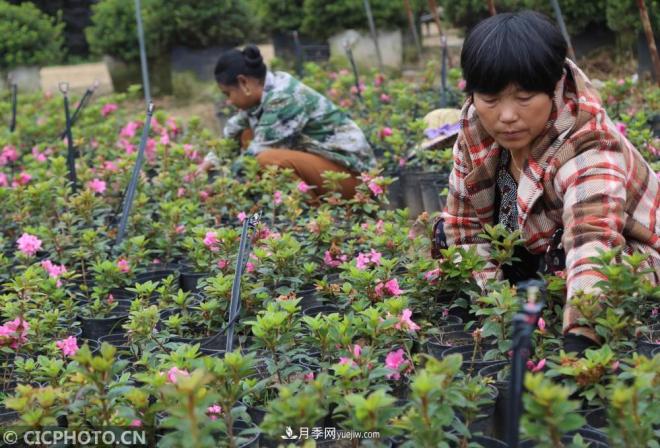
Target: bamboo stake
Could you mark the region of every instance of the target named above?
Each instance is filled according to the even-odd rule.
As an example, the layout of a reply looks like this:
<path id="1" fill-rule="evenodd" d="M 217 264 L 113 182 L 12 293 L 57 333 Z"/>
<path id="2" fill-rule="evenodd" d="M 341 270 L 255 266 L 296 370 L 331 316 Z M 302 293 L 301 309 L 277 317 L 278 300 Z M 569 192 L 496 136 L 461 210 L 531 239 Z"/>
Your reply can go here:
<path id="1" fill-rule="evenodd" d="M 494 2 L 494 0 L 487 0 L 488 7 L 490 15 L 493 16 L 497 14 Z"/>
<path id="2" fill-rule="evenodd" d="M 646 37 L 652 62 L 653 61 L 654 77 L 659 86 L 660 84 L 660 59 L 658 55 L 658 51 L 656 46 L 653 32 L 644 0 L 636 0 L 640 11 L 640 16 Z"/>
<path id="3" fill-rule="evenodd" d="M 409 0 L 404 0 L 404 5 L 406 9 L 409 23 L 417 51 L 419 58 L 421 58 L 422 54 L 422 46 L 420 42 L 419 36 L 418 34 L 413 12 L 411 8 Z"/>

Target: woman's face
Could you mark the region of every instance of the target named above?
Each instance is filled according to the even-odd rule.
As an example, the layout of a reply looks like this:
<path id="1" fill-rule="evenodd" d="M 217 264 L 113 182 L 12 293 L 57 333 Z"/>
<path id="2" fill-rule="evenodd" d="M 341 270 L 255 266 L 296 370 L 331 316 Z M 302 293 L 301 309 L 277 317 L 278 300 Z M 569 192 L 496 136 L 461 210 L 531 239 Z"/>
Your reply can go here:
<path id="1" fill-rule="evenodd" d="M 473 93 L 473 101 L 481 123 L 489 134 L 501 146 L 513 152 L 528 152 L 531 148 L 531 143 L 540 135 L 549 119 L 552 108 L 552 99 L 545 93 L 525 91 L 514 85 L 510 85 L 497 94 L 489 94 Z"/>
<path id="2" fill-rule="evenodd" d="M 263 87 L 259 80 L 239 75 L 237 85 L 226 85 L 218 83 L 218 86 L 223 93 L 227 98 L 228 103 L 242 110 L 247 110 L 257 105 L 261 102 L 261 96 L 263 91 Z"/>

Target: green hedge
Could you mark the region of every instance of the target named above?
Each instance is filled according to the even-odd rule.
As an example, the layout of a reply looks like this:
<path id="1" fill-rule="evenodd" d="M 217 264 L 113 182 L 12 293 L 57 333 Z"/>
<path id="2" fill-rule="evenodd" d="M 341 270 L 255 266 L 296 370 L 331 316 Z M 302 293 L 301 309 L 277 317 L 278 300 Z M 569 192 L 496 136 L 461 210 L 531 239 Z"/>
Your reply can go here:
<path id="1" fill-rule="evenodd" d="M 31 3 L 24 3 L 20 5 L 12 5 L 4 1 L 0 1 L 0 68 L 7 69 L 22 65 L 42 65 L 62 62 L 65 56 L 63 48 L 64 38 L 63 32 L 64 24 L 59 16 L 55 18 L 50 17 L 43 13 Z"/>

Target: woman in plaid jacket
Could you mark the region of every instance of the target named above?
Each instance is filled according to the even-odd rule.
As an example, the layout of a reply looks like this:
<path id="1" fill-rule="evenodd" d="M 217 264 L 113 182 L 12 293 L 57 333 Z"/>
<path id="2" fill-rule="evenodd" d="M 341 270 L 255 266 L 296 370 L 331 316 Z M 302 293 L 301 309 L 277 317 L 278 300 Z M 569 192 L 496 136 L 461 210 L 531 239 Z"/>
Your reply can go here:
<path id="1" fill-rule="evenodd" d="M 460 58 L 468 96 L 461 113 L 461 130 L 453 151 L 454 165 L 449 182 L 449 193 L 441 227 L 449 245 L 474 246 L 481 255 L 488 258 L 489 244 L 478 236 L 487 224 L 501 223 L 511 231 L 521 230 L 525 245 L 517 254 L 523 261 L 503 275 L 512 282 L 533 276 L 558 229 L 563 229 L 562 242 L 565 254 L 568 301 L 578 290 L 597 293 L 596 283 L 602 279 L 590 259 L 600 251 L 622 246 L 625 253 L 642 252 L 648 255 L 646 263 L 655 271 L 649 278 L 657 284 L 660 279 L 660 198 L 658 178 L 641 155 L 614 126 L 586 75 L 566 56 L 567 48 L 562 35 L 553 23 L 539 13 L 526 11 L 496 15 L 479 23 L 466 39 Z M 577 311 L 566 305 L 564 313 L 565 346 L 579 349 L 599 342 L 596 334 L 577 324 Z M 491 263 L 484 271 L 474 274 L 481 285 L 496 271 Z"/>

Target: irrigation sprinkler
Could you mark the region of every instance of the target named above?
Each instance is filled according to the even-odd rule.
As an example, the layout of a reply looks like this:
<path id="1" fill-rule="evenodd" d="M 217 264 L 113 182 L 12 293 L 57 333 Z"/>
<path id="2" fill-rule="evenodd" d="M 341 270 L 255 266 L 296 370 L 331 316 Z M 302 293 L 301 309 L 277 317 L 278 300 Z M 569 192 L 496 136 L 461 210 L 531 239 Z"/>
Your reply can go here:
<path id="1" fill-rule="evenodd" d="M 140 172 L 144 158 L 144 154 L 149 132 L 154 109 L 153 103 L 149 103 L 147 109 L 147 114 L 141 138 L 140 144 L 132 174 L 123 202 L 123 208 L 116 240 L 116 246 L 120 245 L 124 238 L 129 217 L 136 190 Z"/>
<path id="2" fill-rule="evenodd" d="M 353 71 L 356 90 L 357 95 L 360 100 L 362 100 L 362 96 L 361 96 L 359 76 L 358 70 L 356 65 L 352 51 L 351 45 L 347 41 L 344 45 L 345 50 L 351 66 Z"/>
<path id="3" fill-rule="evenodd" d="M 13 133 L 16 127 L 17 109 L 17 84 L 14 82 L 12 77 L 9 78 L 10 83 L 11 93 L 11 108 L 12 112 L 10 124 L 9 129 L 10 133 Z"/>
<path id="4" fill-rule="evenodd" d="M 99 81 L 95 80 L 93 84 L 88 88 L 86 90 L 71 118 L 70 122 L 72 127 L 75 123 L 81 111 L 89 102 L 93 94 L 99 86 Z M 66 130 L 60 135 L 60 140 L 66 136 Z"/>
<path id="5" fill-rule="evenodd" d="M 149 75 L 144 35 L 141 13 L 141 5 L 140 0 L 135 0 L 135 8 L 139 45 L 141 66 L 145 98 L 145 102 L 149 105 L 151 104 L 151 97 L 149 79 Z"/>
<path id="6" fill-rule="evenodd" d="M 523 307 L 523 311 L 513 316 L 512 356 L 509 395 L 509 407 L 507 411 L 506 442 L 510 448 L 518 448 L 519 436 L 520 417 L 522 413 L 522 401 L 523 383 L 526 363 L 531 351 L 531 338 L 544 305 L 544 299 L 545 283 L 540 280 L 529 280 L 517 284 L 518 291 L 527 293 L 528 300 Z M 536 300 L 540 292 L 542 299 Z"/>
<path id="7" fill-rule="evenodd" d="M 364 0 L 364 5 L 369 25 L 371 35 L 374 42 L 375 47 L 378 60 L 379 69 L 382 73 L 383 69 L 383 65 L 382 56 L 379 45 L 377 34 L 369 0 Z"/>
<path id="8" fill-rule="evenodd" d="M 69 100 L 68 96 L 69 86 L 69 82 L 59 82 L 59 91 L 63 94 L 65 117 L 65 135 L 67 143 L 67 163 L 69 174 L 69 179 L 72 184 L 72 190 L 75 194 L 77 190 L 77 180 L 75 164 L 75 157 L 73 145 L 72 128 L 71 130 L 72 125 L 69 107 Z"/>
<path id="9" fill-rule="evenodd" d="M 569 57 L 574 61 L 576 60 L 576 56 L 564 21 L 560 6 L 557 0 L 550 0 L 558 23 L 562 34 L 567 44 L 567 48 Z"/>

